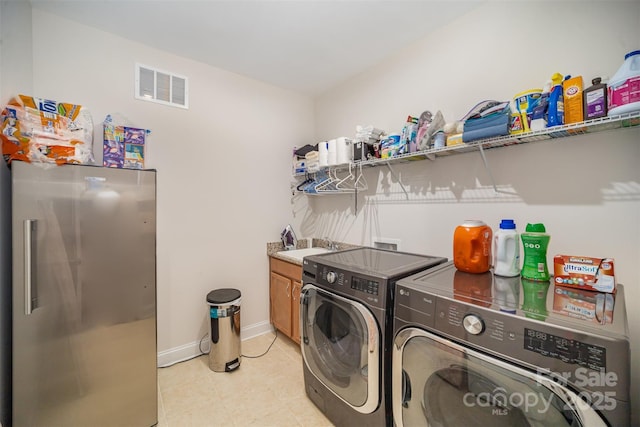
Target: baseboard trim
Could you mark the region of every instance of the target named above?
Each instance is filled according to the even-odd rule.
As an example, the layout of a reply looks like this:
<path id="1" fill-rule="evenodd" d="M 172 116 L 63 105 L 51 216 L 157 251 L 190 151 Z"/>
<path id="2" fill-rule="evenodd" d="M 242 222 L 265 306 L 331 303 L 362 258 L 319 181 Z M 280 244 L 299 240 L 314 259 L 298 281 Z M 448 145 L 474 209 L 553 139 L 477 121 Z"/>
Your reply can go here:
<path id="1" fill-rule="evenodd" d="M 177 363 L 197 357 L 203 354 L 200 350 L 200 342 L 198 341 L 158 352 L 157 359 L 158 367 L 167 367 Z M 264 321 L 246 327 L 241 329 L 241 340 L 244 341 L 273 331 L 273 328 L 270 322 Z M 208 352 L 209 348 L 208 341 L 203 343 L 203 351 Z"/>

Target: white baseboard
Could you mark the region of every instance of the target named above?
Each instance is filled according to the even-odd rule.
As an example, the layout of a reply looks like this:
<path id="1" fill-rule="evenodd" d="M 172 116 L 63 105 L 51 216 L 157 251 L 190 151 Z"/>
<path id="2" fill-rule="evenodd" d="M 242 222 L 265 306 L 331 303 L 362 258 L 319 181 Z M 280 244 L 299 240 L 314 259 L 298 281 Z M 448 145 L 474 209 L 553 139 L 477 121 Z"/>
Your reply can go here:
<path id="1" fill-rule="evenodd" d="M 157 359 L 158 367 L 167 367 L 179 362 L 185 361 L 204 354 L 200 350 L 200 341 L 196 341 L 191 343 L 186 344 L 166 350 L 158 352 Z M 250 339 L 269 332 L 273 331 L 273 328 L 269 321 L 263 321 L 241 329 L 241 339 L 242 341 Z M 209 349 L 208 339 L 203 342 L 203 351 L 208 353 Z"/>

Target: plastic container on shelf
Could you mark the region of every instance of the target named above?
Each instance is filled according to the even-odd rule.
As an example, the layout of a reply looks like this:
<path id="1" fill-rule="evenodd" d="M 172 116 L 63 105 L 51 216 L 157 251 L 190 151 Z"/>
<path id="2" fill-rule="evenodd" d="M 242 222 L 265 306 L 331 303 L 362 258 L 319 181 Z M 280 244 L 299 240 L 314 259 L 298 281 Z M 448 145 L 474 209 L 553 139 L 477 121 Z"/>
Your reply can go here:
<path id="1" fill-rule="evenodd" d="M 318 144 L 318 157 L 319 167 L 326 167 L 329 165 L 328 160 L 328 143 L 327 141 L 323 141 Z"/>
<path id="2" fill-rule="evenodd" d="M 636 50 L 625 55 L 625 59 L 622 65 L 614 75 L 608 82 L 608 116 L 614 116 L 628 113 L 640 110 L 640 50 Z"/>
<path id="3" fill-rule="evenodd" d="M 592 86 L 584 90 L 583 94 L 584 98 L 583 100 L 584 106 L 584 119 L 589 120 L 606 116 L 608 111 L 607 98 L 607 87 L 606 83 L 602 83 L 602 77 L 597 77 L 592 80 Z"/>
<path id="4" fill-rule="evenodd" d="M 547 250 L 550 239 L 550 235 L 546 233 L 546 227 L 542 224 L 527 224 L 525 232 L 521 234 L 521 239 L 523 243 L 524 255 L 523 264 L 521 272 L 522 277 L 529 280 L 546 281 L 550 280 L 550 276 L 547 263 Z"/>
<path id="5" fill-rule="evenodd" d="M 547 118 L 547 127 L 559 126 L 564 124 L 564 103 L 562 83 L 563 77 L 561 73 L 556 73 L 551 76 L 553 84 L 549 97 L 549 102 Z"/>
<path id="6" fill-rule="evenodd" d="M 337 140 L 335 139 L 330 139 L 327 144 L 328 150 L 328 161 L 327 159 L 328 166 L 332 166 L 337 164 Z"/>
<path id="7" fill-rule="evenodd" d="M 516 225 L 512 219 L 503 219 L 499 226 L 499 230 L 495 232 L 493 250 L 494 260 L 493 264 L 494 270 L 494 274 L 498 276 L 511 277 L 520 275 L 519 258 L 520 260 L 519 252 L 519 235 L 516 229 Z"/>
<path id="8" fill-rule="evenodd" d="M 530 116 L 535 106 L 537 105 L 542 94 L 542 89 L 531 89 L 526 91 L 519 93 L 514 96 L 514 104 L 520 119 L 522 132 L 530 132 Z"/>

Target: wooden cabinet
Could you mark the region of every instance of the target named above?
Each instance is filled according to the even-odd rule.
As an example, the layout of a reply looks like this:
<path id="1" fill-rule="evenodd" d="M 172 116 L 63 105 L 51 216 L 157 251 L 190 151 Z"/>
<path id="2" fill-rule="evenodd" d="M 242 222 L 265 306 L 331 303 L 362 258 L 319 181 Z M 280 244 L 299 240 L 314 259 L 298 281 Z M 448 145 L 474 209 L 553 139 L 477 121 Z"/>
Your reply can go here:
<path id="1" fill-rule="evenodd" d="M 300 342 L 300 299 L 302 283 L 301 281 L 293 281 L 292 294 L 292 308 L 291 312 L 292 326 L 292 331 L 291 336 L 293 340 L 299 344 Z"/>
<path id="2" fill-rule="evenodd" d="M 301 287 L 302 287 L 302 270 L 301 266 L 271 257 L 270 260 L 270 319 L 275 328 L 296 342 L 300 343 L 299 307 Z"/>

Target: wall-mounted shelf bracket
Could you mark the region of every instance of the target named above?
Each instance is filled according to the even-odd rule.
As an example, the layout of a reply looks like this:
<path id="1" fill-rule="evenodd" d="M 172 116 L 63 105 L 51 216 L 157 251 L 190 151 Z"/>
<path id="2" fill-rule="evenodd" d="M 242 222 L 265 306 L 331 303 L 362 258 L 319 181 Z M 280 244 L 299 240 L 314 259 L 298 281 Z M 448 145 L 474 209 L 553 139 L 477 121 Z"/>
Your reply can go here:
<path id="1" fill-rule="evenodd" d="M 407 200 L 409 200 L 409 196 L 407 191 L 399 178 L 395 173 L 389 162 L 387 162 L 386 165 L 388 168 L 393 178 L 397 180 L 403 191 Z"/>
<path id="2" fill-rule="evenodd" d="M 479 148 L 479 152 L 482 158 L 485 169 L 487 172 L 491 181 L 494 190 L 497 194 L 499 192 L 497 188 L 496 184 L 487 161 L 484 151 L 483 147 L 480 143 Z"/>

